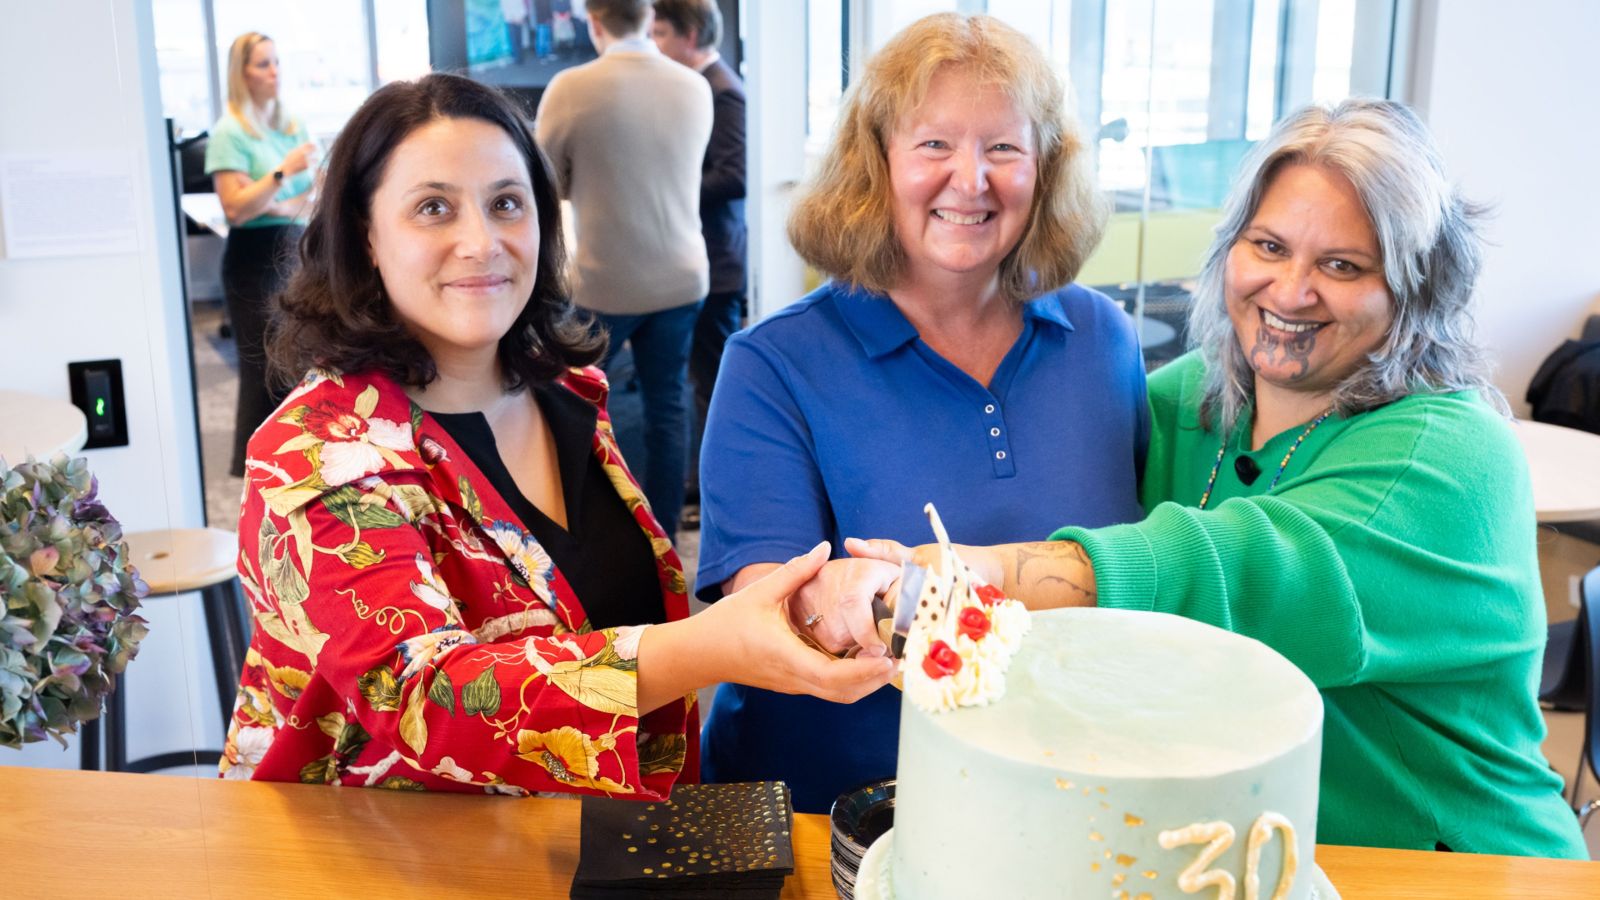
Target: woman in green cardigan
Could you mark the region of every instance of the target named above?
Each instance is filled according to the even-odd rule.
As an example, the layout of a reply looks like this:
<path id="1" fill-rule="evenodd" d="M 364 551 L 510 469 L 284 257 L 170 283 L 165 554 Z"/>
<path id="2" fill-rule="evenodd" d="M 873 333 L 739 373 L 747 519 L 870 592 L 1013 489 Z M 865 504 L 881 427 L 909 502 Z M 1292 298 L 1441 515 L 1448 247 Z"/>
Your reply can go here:
<path id="1" fill-rule="evenodd" d="M 1322 690 L 1326 710 L 1318 840 L 1325 843 L 1585 858 L 1582 838 L 1540 748 L 1545 731 L 1535 696 L 1546 633 L 1529 476 L 1481 350 L 1472 343 L 1469 300 L 1481 260 L 1475 210 L 1453 192 L 1426 127 L 1403 105 L 1355 98 L 1330 108 L 1310 107 L 1281 122 L 1245 163 L 1200 276 L 1189 326 L 1198 349 L 1152 375 L 1149 386 L 1153 431 L 1140 495 L 1148 517 L 1139 524 L 1057 530 L 1051 542 L 964 549 L 963 555 L 981 574 L 1033 608 L 1086 605 L 1176 613 L 1259 639 L 1298 665 Z M 918 553 L 885 541 L 855 541 L 853 554 L 895 561 Z"/>

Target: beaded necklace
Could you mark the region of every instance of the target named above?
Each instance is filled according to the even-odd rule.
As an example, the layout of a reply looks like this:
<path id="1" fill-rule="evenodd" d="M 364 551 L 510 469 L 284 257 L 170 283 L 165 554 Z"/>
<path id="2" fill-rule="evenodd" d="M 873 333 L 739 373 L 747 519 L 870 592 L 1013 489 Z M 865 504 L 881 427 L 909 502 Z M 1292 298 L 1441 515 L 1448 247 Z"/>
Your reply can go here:
<path id="1" fill-rule="evenodd" d="M 1326 419 L 1335 411 L 1331 407 L 1312 420 L 1293 442 L 1284 456 L 1272 480 L 1267 488 L 1267 492 L 1273 490 L 1283 474 L 1290 460 L 1303 441 Z M 1225 456 L 1227 441 L 1225 436 L 1219 449 L 1208 479 L 1208 483 L 1200 500 L 1198 509 L 1206 508 L 1217 478 L 1220 467 Z"/>

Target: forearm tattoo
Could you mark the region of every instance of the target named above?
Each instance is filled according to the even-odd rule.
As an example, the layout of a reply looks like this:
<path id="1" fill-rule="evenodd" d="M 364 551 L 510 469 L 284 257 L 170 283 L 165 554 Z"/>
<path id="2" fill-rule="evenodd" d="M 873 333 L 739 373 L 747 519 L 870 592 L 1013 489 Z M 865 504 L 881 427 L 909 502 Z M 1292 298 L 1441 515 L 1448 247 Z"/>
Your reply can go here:
<path id="1" fill-rule="evenodd" d="M 1072 541 L 1051 541 L 1016 545 L 1012 576 L 1015 585 L 1039 606 L 1070 606 L 1095 605 L 1097 598 L 1092 564 L 1081 545 Z"/>

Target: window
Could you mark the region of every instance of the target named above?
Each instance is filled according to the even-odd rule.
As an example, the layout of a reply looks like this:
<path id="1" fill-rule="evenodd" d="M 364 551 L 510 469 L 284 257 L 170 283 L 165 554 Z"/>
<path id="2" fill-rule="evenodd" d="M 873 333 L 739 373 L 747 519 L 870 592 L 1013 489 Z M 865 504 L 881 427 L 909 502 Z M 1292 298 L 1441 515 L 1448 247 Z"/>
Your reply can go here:
<path id="1" fill-rule="evenodd" d="M 164 114 L 174 120 L 181 134 L 197 134 L 210 128 L 218 114 L 212 102 L 211 78 L 206 50 L 205 21 L 201 0 L 154 0 L 153 9 L 160 88 Z"/>
<path id="2" fill-rule="evenodd" d="M 886 39 L 912 22 L 929 14 L 954 11 L 977 12 L 984 10 L 969 8 L 983 5 L 957 0 L 875 0 L 864 5 L 864 23 L 866 36 L 871 40 L 870 46 L 874 49 L 882 44 Z"/>
<path id="3" fill-rule="evenodd" d="M 427 0 L 373 0 L 374 26 L 377 59 L 376 72 L 379 85 L 398 80 L 410 80 L 422 77 L 431 71 L 427 14 Z"/>
<path id="4" fill-rule="evenodd" d="M 365 18 L 362 0 L 283 0 L 269 5 L 247 0 L 213 0 L 221 90 L 225 98 L 228 48 L 237 35 L 253 30 L 273 37 L 280 60 L 280 96 L 288 110 L 303 121 L 314 138 L 331 138 L 373 89 Z"/>
<path id="5" fill-rule="evenodd" d="M 1350 94 L 1356 18 L 1355 0 L 1319 0 L 1315 42 L 1315 60 L 1311 100 L 1335 100 Z"/>
<path id="6" fill-rule="evenodd" d="M 1257 0 L 1251 26 L 1248 67 L 1249 88 L 1246 103 L 1247 112 L 1245 137 L 1250 140 L 1258 140 L 1266 135 L 1277 116 L 1277 100 L 1275 89 L 1279 58 L 1282 13 L 1279 0 Z"/>
<path id="7" fill-rule="evenodd" d="M 832 133 L 848 75 L 845 65 L 842 22 L 845 6 L 840 0 L 807 0 L 807 119 L 808 151 L 816 156 L 823 152 L 827 138 Z"/>
<path id="8" fill-rule="evenodd" d="M 281 95 L 287 109 L 304 123 L 312 136 L 327 142 L 378 84 L 401 78 L 416 78 L 430 70 L 425 0 L 285 0 L 271 5 L 245 0 L 153 0 L 155 31 L 164 112 L 188 135 L 211 127 L 226 106 L 228 51 L 234 39 L 243 32 L 258 31 L 273 37 L 280 60 Z"/>
<path id="9" fill-rule="evenodd" d="M 1212 4 L 1187 0 L 1158 0 L 1152 3 L 1110 3 L 1106 5 L 1101 94 L 1103 121 L 1124 121 L 1129 139 L 1100 141 L 1099 172 L 1102 187 L 1123 194 L 1141 191 L 1146 180 L 1145 147 L 1204 142 L 1206 138 L 1212 45 Z"/>

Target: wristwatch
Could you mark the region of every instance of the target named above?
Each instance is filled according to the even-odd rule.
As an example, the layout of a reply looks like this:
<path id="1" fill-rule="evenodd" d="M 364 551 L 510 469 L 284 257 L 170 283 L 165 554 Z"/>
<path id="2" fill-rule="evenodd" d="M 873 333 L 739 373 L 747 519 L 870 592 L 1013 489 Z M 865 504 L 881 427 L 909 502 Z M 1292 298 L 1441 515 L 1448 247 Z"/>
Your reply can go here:
<path id="1" fill-rule="evenodd" d="M 280 184 L 284 181 L 285 173 L 280 169 L 272 171 L 272 176 L 275 182 Z"/>

